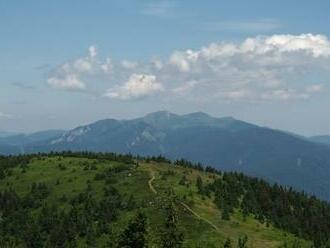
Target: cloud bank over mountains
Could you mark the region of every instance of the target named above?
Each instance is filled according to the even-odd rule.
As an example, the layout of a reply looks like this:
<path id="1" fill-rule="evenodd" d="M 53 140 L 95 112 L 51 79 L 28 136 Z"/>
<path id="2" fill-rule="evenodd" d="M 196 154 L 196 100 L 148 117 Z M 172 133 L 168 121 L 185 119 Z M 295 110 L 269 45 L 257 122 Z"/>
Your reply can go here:
<path id="1" fill-rule="evenodd" d="M 110 57 L 101 60 L 95 47 L 89 47 L 87 56 L 64 63 L 50 73 L 47 82 L 51 87 L 63 90 L 87 92 L 91 90 L 91 86 L 101 82 L 108 87 L 98 90 L 98 96 L 120 101 L 140 100 L 146 97 L 156 97 L 161 94 L 173 99 L 188 100 L 198 99 L 202 101 L 281 101 L 309 99 L 327 89 L 327 80 L 330 75 L 330 42 L 327 36 L 311 34 L 303 34 L 299 35 L 277 35 L 252 37 L 238 43 L 224 41 L 210 44 L 197 50 L 174 51 L 167 59 L 151 59 L 146 62 L 125 60 L 121 61 L 113 61 Z"/>

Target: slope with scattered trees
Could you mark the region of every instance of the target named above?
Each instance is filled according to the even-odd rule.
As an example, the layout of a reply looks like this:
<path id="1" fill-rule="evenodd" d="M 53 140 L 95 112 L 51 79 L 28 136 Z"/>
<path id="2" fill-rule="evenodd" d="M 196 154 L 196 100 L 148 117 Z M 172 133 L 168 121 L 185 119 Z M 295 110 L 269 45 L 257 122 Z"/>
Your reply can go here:
<path id="1" fill-rule="evenodd" d="M 0 247 L 241 247 L 312 247 L 326 247 L 329 236 L 327 233 L 329 210 L 328 204 L 313 198 L 276 185 L 272 186 L 263 181 L 235 173 L 223 173 L 211 168 L 181 160 L 172 162 L 162 157 L 137 158 L 130 155 L 82 153 L 63 152 L 57 153 L 4 157 L 0 157 Z"/>

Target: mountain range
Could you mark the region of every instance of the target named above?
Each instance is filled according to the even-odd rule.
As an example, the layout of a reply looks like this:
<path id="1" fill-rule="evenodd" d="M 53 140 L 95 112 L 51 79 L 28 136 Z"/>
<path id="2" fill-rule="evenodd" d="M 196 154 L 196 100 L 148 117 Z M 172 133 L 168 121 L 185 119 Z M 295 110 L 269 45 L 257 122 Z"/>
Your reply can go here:
<path id="1" fill-rule="evenodd" d="M 320 136 L 316 136 L 310 137 L 310 140 L 316 142 L 325 144 L 330 145 L 330 135 L 318 135 Z"/>
<path id="2" fill-rule="evenodd" d="M 171 159 L 178 159 L 182 158 L 212 166 L 225 171 L 240 171 L 252 176 L 260 177 L 270 181 L 293 187 L 311 194 L 315 194 L 323 199 L 330 200 L 330 147 L 325 140 L 313 137 L 307 138 L 282 131 L 259 126 L 235 119 L 231 117 L 216 118 L 202 112 L 198 112 L 185 115 L 179 115 L 164 111 L 149 114 L 143 117 L 130 120 L 122 120 L 108 119 L 99 121 L 67 131 L 55 130 L 40 132 L 28 135 L 14 135 L 0 138 L 0 153 L 7 154 L 30 153 L 68 150 L 77 151 L 110 152 L 139 154 L 145 156 L 161 154 Z"/>

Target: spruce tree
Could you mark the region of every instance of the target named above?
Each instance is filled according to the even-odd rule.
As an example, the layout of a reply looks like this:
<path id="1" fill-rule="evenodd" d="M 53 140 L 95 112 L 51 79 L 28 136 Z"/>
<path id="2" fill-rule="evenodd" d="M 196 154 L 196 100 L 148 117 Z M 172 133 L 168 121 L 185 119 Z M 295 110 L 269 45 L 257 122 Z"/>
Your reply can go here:
<path id="1" fill-rule="evenodd" d="M 232 248 L 232 243 L 230 238 L 227 238 L 224 244 L 223 248 Z"/>
<path id="2" fill-rule="evenodd" d="M 248 237 L 245 235 L 241 237 L 239 237 L 238 242 L 238 248 L 247 248 Z"/>
<path id="3" fill-rule="evenodd" d="M 202 178 L 199 176 L 198 175 L 196 182 L 196 184 L 198 191 L 199 194 L 203 194 L 204 193 L 203 184 Z"/>
<path id="4" fill-rule="evenodd" d="M 143 248 L 147 247 L 146 235 L 147 233 L 146 227 L 147 223 L 146 217 L 143 213 L 139 211 L 120 236 L 119 239 L 118 244 L 118 248 Z"/>
<path id="5" fill-rule="evenodd" d="M 221 217 L 223 220 L 230 220 L 230 214 L 229 210 L 227 206 L 224 206 Z"/>
<path id="6" fill-rule="evenodd" d="M 166 219 L 164 227 L 161 234 L 161 242 L 160 247 L 165 248 L 178 248 L 182 247 L 183 240 L 184 238 L 183 234 L 178 228 L 178 218 L 174 205 L 173 201 L 170 201 L 168 205 L 166 207 Z"/>

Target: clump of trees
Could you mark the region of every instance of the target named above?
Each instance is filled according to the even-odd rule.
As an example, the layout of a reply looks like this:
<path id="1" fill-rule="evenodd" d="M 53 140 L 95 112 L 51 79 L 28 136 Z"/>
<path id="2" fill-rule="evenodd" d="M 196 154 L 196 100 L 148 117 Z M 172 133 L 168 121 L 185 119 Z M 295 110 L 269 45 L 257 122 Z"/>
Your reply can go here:
<path id="1" fill-rule="evenodd" d="M 178 248 L 182 247 L 182 244 L 184 240 L 184 236 L 182 232 L 179 230 L 178 223 L 178 217 L 177 213 L 173 199 L 169 200 L 165 207 L 165 217 L 166 219 L 163 227 L 161 230 L 159 247 L 164 248 Z"/>
<path id="2" fill-rule="evenodd" d="M 144 248 L 148 246 L 147 243 L 147 219 L 145 215 L 141 212 L 139 211 L 136 215 L 131 221 L 123 232 L 120 236 L 119 238 L 117 247 L 120 248 L 129 248 L 133 247 L 140 248 Z"/>
<path id="3" fill-rule="evenodd" d="M 145 161 L 149 163 L 150 162 L 164 163 L 168 163 L 171 164 L 171 160 L 168 159 L 161 155 L 157 155 L 159 156 L 149 156 L 144 158 Z M 144 159 L 140 157 L 138 157 L 141 159 Z"/>
<path id="4" fill-rule="evenodd" d="M 137 204 L 132 196 L 127 201 L 111 184 L 114 173 L 119 173 L 132 168 L 131 164 L 137 164 L 138 159 L 143 159 L 130 154 L 124 155 L 109 153 L 72 152 L 68 151 L 45 154 L 24 155 L 16 156 L 0 156 L 0 181 L 11 175 L 13 168 L 20 168 L 22 172 L 29 170 L 29 162 L 34 158 L 44 159 L 48 157 L 66 158 L 64 157 L 87 158 L 99 161 L 117 161 L 123 164 L 101 172 L 96 173 L 94 180 L 104 180 L 106 185 L 101 198 L 96 199 L 90 186 L 83 192 L 70 199 L 64 196 L 60 202 L 51 205 L 47 204 L 47 198 L 53 189 L 47 185 L 42 183 L 32 184 L 29 192 L 25 196 L 18 195 L 10 186 L 0 192 L 0 247 L 15 247 L 22 244 L 26 247 L 74 247 L 78 239 L 83 239 L 88 244 L 92 244 L 101 234 L 112 235 L 110 226 L 116 219 L 120 213 L 120 209 L 134 209 Z M 261 221 L 287 231 L 301 238 L 313 240 L 315 247 L 326 247 L 330 242 L 330 204 L 315 197 L 276 184 L 272 185 L 263 180 L 246 176 L 240 173 L 221 172 L 209 167 L 205 167 L 198 163 L 197 164 L 181 159 L 173 162 L 172 166 L 179 166 L 217 174 L 212 183 L 205 183 L 200 176 L 196 180 L 196 186 L 200 194 L 208 196 L 212 194 L 215 203 L 222 211 L 222 219 L 230 219 L 231 214 L 238 208 L 245 216 L 250 215 Z M 159 237 L 171 236 L 171 246 L 166 246 L 165 238 L 160 238 L 160 247 L 180 247 L 183 241 L 173 206 L 167 208 L 163 234 Z M 145 158 L 145 161 L 172 162 L 161 156 Z M 60 169 L 66 168 L 62 159 L 58 159 Z M 246 243 L 243 238 L 238 242 L 242 248 Z M 96 170 L 97 166 L 87 166 L 89 170 Z M 174 172 L 170 171 L 161 175 L 165 177 Z M 143 222 L 143 215 L 138 215 L 138 220 Z M 181 183 L 185 184 L 186 178 L 182 177 Z M 58 205 L 64 202 L 65 208 Z M 133 229 L 129 225 L 127 229 Z"/>
<path id="5" fill-rule="evenodd" d="M 23 244 L 27 247 L 75 247 L 78 238 L 84 239 L 87 244 L 93 245 L 96 238 L 104 234 L 108 234 L 110 230 L 110 225 L 117 217 L 119 213 L 119 209 L 124 209 L 122 205 L 124 201 L 123 198 L 115 188 L 111 186 L 106 186 L 100 200 L 96 200 L 90 186 L 85 191 L 72 198 L 69 203 L 69 208 L 65 211 L 58 205 L 54 204 L 50 205 L 45 201 L 39 201 L 48 197 L 49 189 L 45 184 L 33 184 L 30 193 L 21 198 L 13 189 L 0 192 L 0 211 L 1 215 L 0 236 L 0 241 L 1 247 L 10 247 L 10 243 Z M 37 202 L 41 204 L 34 204 Z"/>
<path id="6" fill-rule="evenodd" d="M 330 242 L 330 203 L 319 200 L 313 196 L 309 196 L 305 193 L 295 191 L 291 188 L 287 188 L 276 184 L 272 185 L 263 180 L 246 176 L 241 173 L 229 172 L 224 172 L 222 177 L 216 179 L 213 183 L 204 186 L 198 178 L 198 190 L 202 195 L 206 192 L 213 192 L 215 204 L 222 210 L 222 218 L 228 220 L 235 209 L 240 209 L 244 216 L 251 215 L 263 223 L 271 223 L 276 227 L 287 231 L 299 237 L 313 241 L 315 247 L 323 247 Z"/>
<path id="7" fill-rule="evenodd" d="M 62 184 L 59 179 L 52 185 L 48 185 L 42 182 L 32 183 L 29 191 L 24 195 L 20 195 L 12 188 L 8 187 L 0 192 L 0 247 L 31 247 L 35 248 L 42 247 L 77 247 L 78 243 L 84 243 L 91 248 L 102 235 L 110 238 L 109 247 L 148 247 L 148 217 L 140 210 L 119 236 L 113 233 L 112 226 L 122 211 L 132 211 L 142 204 L 136 201 L 133 195 L 122 195 L 110 182 L 116 173 L 120 173 L 133 169 L 131 165 L 137 163 L 132 155 L 99 154 L 63 152 L 46 155 L 42 154 L 27 156 L 0 157 L 0 168 L 6 178 L 12 168 L 19 167 L 29 170 L 29 160 L 39 158 L 43 160 L 55 156 L 59 170 L 65 170 L 67 166 L 63 157 L 86 157 L 99 160 L 120 161 L 116 165 L 101 171 L 96 171 L 94 180 L 103 180 L 105 184 L 102 196 L 96 195 L 90 180 L 87 181 L 85 190 L 69 198 L 64 194 L 56 201 L 48 201 L 49 196 L 57 185 Z M 164 208 L 164 221 L 161 233 L 157 233 L 157 247 L 163 247 L 182 247 L 183 237 L 177 226 L 178 218 L 172 205 Z M 94 169 L 88 163 L 82 163 L 83 168 L 88 167 L 88 171 Z M 167 234 L 172 237 L 170 246 L 167 243 Z"/>

